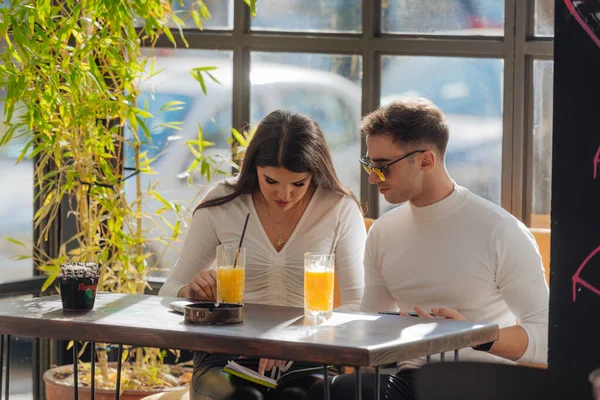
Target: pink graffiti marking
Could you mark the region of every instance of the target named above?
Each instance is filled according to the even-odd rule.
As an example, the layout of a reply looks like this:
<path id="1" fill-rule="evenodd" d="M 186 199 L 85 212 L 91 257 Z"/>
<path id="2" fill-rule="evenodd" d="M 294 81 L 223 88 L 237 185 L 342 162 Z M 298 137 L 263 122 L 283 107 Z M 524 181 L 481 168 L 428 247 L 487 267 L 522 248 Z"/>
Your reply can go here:
<path id="1" fill-rule="evenodd" d="M 564 0 L 564 2 L 569 11 L 588 35 L 596 44 L 600 48 L 600 39 L 597 35 L 588 24 L 582 17 L 578 11 L 573 3 L 573 0 Z"/>
<path id="2" fill-rule="evenodd" d="M 596 179 L 597 173 L 598 165 L 600 162 L 600 146 L 599 146 L 594 158 L 593 163 L 593 178 Z"/>
<path id="3" fill-rule="evenodd" d="M 600 40 L 596 34 L 588 24 L 589 23 L 585 22 L 573 4 L 573 0 L 564 0 L 567 7 L 572 16 L 577 20 L 583 29 L 594 42 L 600 48 Z"/>
<path id="4" fill-rule="evenodd" d="M 581 264 L 572 278 L 573 284 L 573 302 L 577 301 L 576 300 L 577 290 L 577 283 L 585 287 L 593 292 L 598 295 L 600 295 L 600 290 L 590 284 L 580 277 L 581 272 L 586 265 L 596 254 L 600 253 L 600 246 L 598 246 Z"/>

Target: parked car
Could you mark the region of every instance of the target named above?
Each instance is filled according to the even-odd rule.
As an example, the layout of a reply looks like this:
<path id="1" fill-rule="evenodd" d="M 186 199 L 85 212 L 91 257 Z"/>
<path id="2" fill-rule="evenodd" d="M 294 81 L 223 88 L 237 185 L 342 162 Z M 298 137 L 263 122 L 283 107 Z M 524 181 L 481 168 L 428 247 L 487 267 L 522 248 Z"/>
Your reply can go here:
<path id="1" fill-rule="evenodd" d="M 384 31 L 412 33 L 421 33 L 451 35 L 471 35 L 468 31 L 477 28 L 504 28 L 504 2 L 496 0 L 456 0 L 434 1 L 414 1 L 388 0 L 383 10 L 382 23 Z M 492 32 L 481 31 L 480 34 L 492 34 Z"/>
<path id="2" fill-rule="evenodd" d="M 382 105 L 388 104 L 395 99 L 408 96 L 425 97 L 435 103 L 444 112 L 450 131 L 450 137 L 446 158 L 446 164 L 450 174 L 457 182 L 479 195 L 496 203 L 500 203 L 501 185 L 502 131 L 502 110 L 503 64 L 501 60 L 446 57 L 390 57 L 385 59 L 382 77 Z M 391 208 L 381 197 L 380 209 L 385 212 Z"/>
<path id="3" fill-rule="evenodd" d="M 150 126 L 156 126 L 167 121 L 183 121 L 180 131 L 169 129 L 157 129 L 152 136 L 152 143 L 142 147 L 151 156 L 159 156 L 154 165 L 157 175 L 143 175 L 144 188 L 160 178 L 159 193 L 166 198 L 188 206 L 195 206 L 199 199 L 215 181 L 207 182 L 196 175 L 192 186 L 188 185 L 186 170 L 195 158 L 185 144 L 185 140 L 196 139 L 199 123 L 202 127 L 204 140 L 214 142 L 215 146 L 207 148 L 205 154 L 226 159 L 230 157 L 230 144 L 226 141 L 231 137 L 232 115 L 232 63 L 225 60 L 211 60 L 180 57 L 159 57 L 154 65 L 156 69 L 166 68 L 162 72 L 142 83 L 142 88 L 149 112 L 156 116 L 147 121 Z M 359 130 L 361 91 L 358 85 L 334 73 L 286 65 L 257 62 L 252 64 L 250 76 L 251 88 L 251 126 L 273 110 L 280 108 L 303 113 L 317 120 L 325 133 L 338 175 L 342 182 L 358 195 L 360 186 L 360 168 L 357 161 L 360 154 Z M 189 71 L 196 66 L 218 66 L 213 75 L 221 84 L 206 79 L 208 95 L 204 95 L 198 82 L 194 80 Z M 174 100 L 185 101 L 185 106 L 174 112 L 160 112 L 161 105 Z M 168 250 L 160 265 L 173 266 L 178 255 L 178 251 Z M 145 205 L 147 211 L 163 206 L 158 202 Z M 126 184 L 126 193 L 133 193 L 133 179 Z M 223 161 L 222 168 L 231 171 L 227 163 Z M 171 140 L 177 137 L 181 140 Z"/>
<path id="4" fill-rule="evenodd" d="M 398 97 L 417 95 L 430 98 L 446 113 L 451 132 L 447 158 L 448 169 L 458 183 L 495 202 L 499 202 L 500 196 L 502 122 L 502 63 L 497 60 L 478 60 L 438 57 L 385 57 L 382 78 L 382 105 Z M 160 178 L 158 190 L 166 198 L 193 208 L 213 182 L 207 182 L 195 176 L 193 186 L 188 185 L 185 170 L 194 158 L 185 145 L 185 140 L 196 138 L 198 124 L 202 125 L 205 139 L 216 144 L 206 149 L 207 154 L 227 159 L 230 155 L 229 139 L 232 125 L 232 72 L 230 60 L 178 57 L 158 57 L 155 68 L 165 70 L 143 83 L 139 107 L 147 103 L 148 111 L 155 116 L 147 121 L 150 127 L 169 121 L 182 121 L 181 131 L 165 128 L 153 129 L 152 142 L 142 146 L 149 156 L 159 156 L 154 166 L 158 175 L 142 175 L 144 189 Z M 357 127 L 361 111 L 361 93 L 358 85 L 336 74 L 286 65 L 266 63 L 253 63 L 251 73 L 251 123 L 255 123 L 274 109 L 281 108 L 302 112 L 316 119 L 325 131 L 338 174 L 344 183 L 359 195 L 361 169 L 357 161 L 360 156 L 360 140 Z M 21 204 L 32 204 L 29 200 L 18 201 L 10 197 L 0 199 L 2 235 L 7 233 L 9 227 L 31 234 L 31 214 Z M 26 160 L 8 177 L 3 174 L 0 179 L 2 187 L 11 187 L 7 179 L 32 186 L 32 164 Z M 190 74 L 191 68 L 208 65 L 219 67 L 213 74 L 222 84 L 206 79 L 208 97 L 203 94 L 199 85 Z M 180 100 L 186 103 L 179 111 L 160 112 L 161 106 L 172 100 Z M 176 249 L 167 252 L 160 266 L 171 267 L 179 254 Z M 126 195 L 134 194 L 134 178 L 126 181 Z M 163 204 L 148 202 L 143 208 L 148 211 L 158 208 Z M 380 210 L 385 211 L 392 207 L 382 200 Z M 229 169 L 228 164 L 223 160 L 222 168 Z M 131 167 L 131 152 L 126 156 Z"/>

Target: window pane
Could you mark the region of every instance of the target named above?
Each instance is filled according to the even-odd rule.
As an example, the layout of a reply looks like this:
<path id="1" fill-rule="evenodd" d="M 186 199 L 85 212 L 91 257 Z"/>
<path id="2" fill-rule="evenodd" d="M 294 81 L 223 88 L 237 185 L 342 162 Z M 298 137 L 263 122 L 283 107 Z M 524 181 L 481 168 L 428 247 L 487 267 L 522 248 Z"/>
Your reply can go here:
<path id="1" fill-rule="evenodd" d="M 222 30 L 229 30 L 233 29 L 233 4 L 232 0 L 203 0 L 211 15 L 210 19 L 202 22 L 203 29 Z M 178 18 L 184 21 L 186 28 L 198 28 L 193 18 L 192 13 L 196 8 L 196 0 L 182 0 L 183 7 L 178 0 L 171 3 L 171 8 Z M 170 23 L 170 27 L 176 27 L 176 23 Z"/>
<path id="2" fill-rule="evenodd" d="M 535 36 L 554 36 L 554 0 L 535 0 Z"/>
<path id="3" fill-rule="evenodd" d="M 551 181 L 552 163 L 552 145 L 553 91 L 553 62 L 549 60 L 534 60 L 534 114 L 533 137 L 533 182 L 531 227 L 550 228 Z"/>
<path id="4" fill-rule="evenodd" d="M 447 35 L 471 35 L 504 36 L 504 0 L 438 0 L 434 1 L 412 0 L 382 0 L 382 31 L 389 33 L 405 33 Z"/>
<path id="5" fill-rule="evenodd" d="M 361 32 L 362 18 L 362 2 L 358 0 L 313 0 L 309 2 L 305 0 L 258 0 L 256 17 L 252 22 L 252 28 L 258 30 L 308 31 L 337 32 Z"/>
<path id="6" fill-rule="evenodd" d="M 500 199 L 501 181 L 503 61 L 498 59 L 477 59 L 469 58 L 384 56 L 382 70 L 381 104 L 386 105 L 396 99 L 403 97 L 424 97 L 434 102 L 444 113 L 450 129 L 450 137 L 446 157 L 446 164 L 450 174 L 457 183 L 468 188 L 473 192 L 499 205 Z M 380 214 L 387 211 L 393 207 L 380 196 Z"/>
<path id="7" fill-rule="evenodd" d="M 150 158 L 156 158 L 152 165 L 157 174 L 142 174 L 142 191 L 158 181 L 156 191 L 169 201 L 179 202 L 186 209 L 194 208 L 211 185 L 224 177 L 217 176 L 209 182 L 199 176 L 199 166 L 192 172 L 193 184 L 189 186 L 186 170 L 196 158 L 188 148 L 185 141 L 198 139 L 198 124 L 202 125 L 203 139 L 216 145 L 205 148 L 204 155 L 214 157 L 224 170 L 231 171 L 226 158 L 230 158 L 230 145 L 227 140 L 231 137 L 232 117 L 232 54 L 228 52 L 196 50 L 155 49 L 152 54 L 156 56 L 155 71 L 164 70 L 153 77 L 142 82 L 138 107 L 145 109 L 154 116 L 145 121 L 151 134 L 152 142 L 143 145 L 141 150 Z M 203 94 L 200 83 L 193 78 L 190 72 L 192 68 L 214 66 L 218 68 L 210 73 L 221 83 L 218 84 L 205 75 L 207 95 Z M 163 268 L 171 268 L 177 259 L 184 237 L 174 247 L 167 249 L 159 265 Z M 144 227 L 150 230 L 148 237 L 165 236 L 150 220 L 144 219 Z M 132 201 L 135 195 L 135 178 L 126 181 L 126 193 Z M 149 212 L 162 208 L 163 204 L 157 201 L 149 201 L 143 205 L 144 211 Z M 169 111 L 160 108 L 171 101 L 184 101 L 182 108 Z M 133 154 L 130 146 L 126 146 L 125 155 L 127 168 L 133 166 Z M 175 213 L 162 213 L 171 225 L 175 223 Z M 152 241 L 153 249 L 160 255 L 165 248 Z M 167 276 L 170 271 L 159 271 L 152 276 Z M 181 224 L 181 233 L 185 235 L 187 224 Z M 180 130 L 173 128 L 174 123 L 181 123 Z"/>
<path id="8" fill-rule="evenodd" d="M 27 158 L 18 164 L 16 162 L 28 139 L 27 137 L 14 138 L 0 149 L 0 278 L 0 282 L 15 281 L 33 276 L 33 263 L 31 259 L 16 259 L 21 256 L 31 256 L 33 240 L 33 161 Z M 6 239 L 14 239 L 24 244 L 24 248 Z M 0 123 L 0 137 L 4 134 L 6 127 Z M 3 99 L 6 93 L 1 91 L 0 95 Z M 3 101 L 0 108 L 3 112 Z"/>
<path id="9" fill-rule="evenodd" d="M 358 195 L 360 191 L 360 167 L 358 161 L 360 150 L 360 139 L 358 128 L 361 112 L 361 72 L 362 66 L 360 57 L 298 53 L 252 53 L 251 62 L 251 121 L 253 125 L 269 113 L 277 109 L 303 113 L 317 121 L 321 127 L 328 142 L 336 171 L 342 183 Z"/>

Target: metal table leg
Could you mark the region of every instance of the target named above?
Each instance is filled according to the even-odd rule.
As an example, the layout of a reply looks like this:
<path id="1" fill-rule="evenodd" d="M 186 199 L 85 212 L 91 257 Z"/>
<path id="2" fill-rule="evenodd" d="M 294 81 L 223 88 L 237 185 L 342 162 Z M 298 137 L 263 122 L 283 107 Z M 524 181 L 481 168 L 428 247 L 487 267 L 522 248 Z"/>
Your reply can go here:
<path id="1" fill-rule="evenodd" d="M 459 361 L 459 349 L 456 349 L 454 352 L 454 360 L 455 362 Z"/>
<path id="2" fill-rule="evenodd" d="M 2 395 L 3 382 L 4 368 L 4 334 L 0 334 L 0 398 Z"/>
<path id="3" fill-rule="evenodd" d="M 381 389 L 380 378 L 381 377 L 380 372 L 380 366 L 376 367 L 376 377 L 375 375 L 376 383 L 375 389 L 376 395 L 376 400 L 380 400 L 380 393 Z"/>
<path id="4" fill-rule="evenodd" d="M 440 358 L 441 362 L 444 362 L 445 360 L 445 352 L 443 352 L 440 354 Z"/>
<path id="5" fill-rule="evenodd" d="M 119 343 L 118 350 L 117 371 L 116 390 L 115 399 L 118 400 L 120 399 L 120 393 L 121 375 L 122 359 L 122 355 L 123 345 Z"/>
<path id="6" fill-rule="evenodd" d="M 358 400 L 362 400 L 362 386 L 361 371 L 361 367 L 355 367 L 356 371 L 357 387 L 357 392 L 356 399 Z"/>
<path id="7" fill-rule="evenodd" d="M 6 345 L 5 356 L 6 362 L 5 371 L 5 400 L 9 400 L 9 396 L 10 388 L 9 390 L 10 378 L 10 347 L 11 347 L 10 343 L 10 339 L 11 335 L 5 335 L 6 337 Z"/>
<path id="8" fill-rule="evenodd" d="M 428 365 L 431 361 L 431 355 L 427 355 L 426 362 Z"/>
<path id="9" fill-rule="evenodd" d="M 330 400 L 330 387 L 328 379 L 328 368 L 326 364 L 323 368 L 324 372 L 324 396 L 325 400 Z"/>
<path id="10" fill-rule="evenodd" d="M 91 348 L 91 395 L 90 400 L 94 400 L 95 392 L 95 357 L 96 359 L 95 350 L 95 342 L 90 342 Z"/>
<path id="11" fill-rule="evenodd" d="M 78 400 L 78 355 L 79 351 L 78 347 L 78 341 L 74 339 L 73 344 L 73 367 L 74 389 L 74 400 Z"/>

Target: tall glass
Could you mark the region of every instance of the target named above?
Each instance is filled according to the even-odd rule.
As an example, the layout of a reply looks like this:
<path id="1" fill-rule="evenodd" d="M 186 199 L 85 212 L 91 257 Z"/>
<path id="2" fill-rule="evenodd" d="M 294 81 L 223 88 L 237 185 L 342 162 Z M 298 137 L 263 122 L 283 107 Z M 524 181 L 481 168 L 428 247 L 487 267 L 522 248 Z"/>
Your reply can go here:
<path id="1" fill-rule="evenodd" d="M 305 271 L 304 278 L 304 313 L 306 318 L 316 321 L 322 320 L 331 317 L 333 308 L 334 288 L 334 255 L 313 253 L 305 253 L 304 260 L 304 267 Z"/>
<path id="2" fill-rule="evenodd" d="M 217 303 L 243 304 L 244 300 L 245 282 L 245 248 L 239 248 L 235 246 L 219 245 L 217 249 Z"/>

